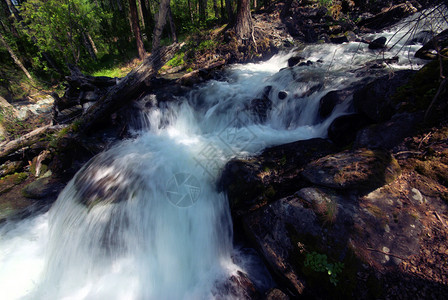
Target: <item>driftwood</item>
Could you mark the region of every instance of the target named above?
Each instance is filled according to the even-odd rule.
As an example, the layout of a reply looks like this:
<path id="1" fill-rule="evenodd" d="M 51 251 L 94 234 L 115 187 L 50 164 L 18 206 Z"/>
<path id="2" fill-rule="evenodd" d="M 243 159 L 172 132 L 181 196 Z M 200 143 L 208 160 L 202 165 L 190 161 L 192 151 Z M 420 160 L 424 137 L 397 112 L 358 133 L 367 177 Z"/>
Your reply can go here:
<path id="1" fill-rule="evenodd" d="M 127 76 L 122 79 L 115 85 L 109 88 L 106 94 L 93 104 L 79 119 L 79 129 L 83 132 L 89 132 L 93 127 L 115 111 L 129 101 L 134 99 L 150 86 L 151 86 L 151 79 L 154 78 L 157 73 L 158 69 L 153 67 L 155 65 L 162 65 L 168 61 L 183 45 L 177 43 L 161 49 L 157 51 L 158 55 L 152 55 L 145 59 L 141 65 L 130 72 Z"/>
<path id="2" fill-rule="evenodd" d="M 42 137 L 60 130 L 66 126 L 62 125 L 58 125 L 52 126 L 48 125 L 36 129 L 12 141 L 6 142 L 0 144 L 0 157 L 5 157 L 19 150 L 32 145 L 39 141 Z"/>

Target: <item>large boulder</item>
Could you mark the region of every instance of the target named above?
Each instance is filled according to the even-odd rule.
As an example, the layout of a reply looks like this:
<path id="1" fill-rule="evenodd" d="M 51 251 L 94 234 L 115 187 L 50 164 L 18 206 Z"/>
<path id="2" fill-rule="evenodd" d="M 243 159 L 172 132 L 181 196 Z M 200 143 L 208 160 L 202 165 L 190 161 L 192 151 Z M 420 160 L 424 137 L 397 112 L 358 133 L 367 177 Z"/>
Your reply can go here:
<path id="1" fill-rule="evenodd" d="M 313 187 L 303 188 L 293 195 L 279 200 L 243 217 L 245 231 L 277 277 L 279 283 L 287 288 L 293 297 L 302 297 L 314 299 L 357 299 L 377 298 L 383 293 L 389 293 L 390 287 L 387 280 L 380 280 L 376 274 L 399 269 L 404 260 L 419 253 L 420 247 L 419 242 L 424 227 L 415 211 L 424 209 L 424 204 L 417 199 L 418 191 L 403 181 L 387 185 L 364 196 L 342 193 L 329 189 Z M 401 279 L 400 291 L 408 297 L 412 295 L 412 287 L 414 283 Z"/>
<path id="2" fill-rule="evenodd" d="M 309 162 L 332 153 L 336 151 L 336 147 L 329 141 L 317 138 L 316 139 L 304 140 L 265 149 L 261 155 L 246 159 L 235 159 L 228 162 L 223 171 L 218 184 L 219 189 L 227 192 L 230 205 L 233 214 L 240 215 L 244 214 L 248 211 L 253 210 L 283 196 L 293 193 L 298 187 L 304 183 L 299 174 L 300 169 Z"/>
<path id="3" fill-rule="evenodd" d="M 383 76 L 368 84 L 364 87 L 354 93 L 353 98 L 353 102 L 356 109 L 360 112 L 364 114 L 372 120 L 378 122 L 389 120 L 397 111 L 399 109 L 392 96 L 396 93 L 397 89 L 405 84 L 409 81 L 411 75 L 415 73 L 415 71 L 407 70 L 398 71 L 393 74 Z"/>
<path id="4" fill-rule="evenodd" d="M 337 118 L 331 123 L 328 129 L 328 136 L 331 141 L 340 146 L 344 146 L 352 143 L 355 139 L 358 131 L 368 125 L 371 122 L 364 115 L 360 114 L 351 114 L 347 115 L 344 115 Z"/>
<path id="5" fill-rule="evenodd" d="M 372 190 L 394 181 L 401 173 L 401 168 L 395 159 L 389 152 L 381 150 L 373 150 L 359 149 L 357 150 L 347 150 L 336 154 L 325 156 L 306 165 L 301 173 L 303 177 L 312 183 L 319 186 L 337 189 L 353 190 Z"/>
<path id="6" fill-rule="evenodd" d="M 403 142 L 405 138 L 410 136 L 415 133 L 419 125 L 423 120 L 423 113 L 401 113 L 393 116 L 391 120 L 370 126 L 359 131 L 357 134 L 354 147 L 359 148 L 365 147 L 370 148 L 382 148 L 391 149 Z"/>
<path id="7" fill-rule="evenodd" d="M 418 50 L 415 54 L 415 57 L 423 59 L 436 59 L 437 57 L 437 49 L 442 53 L 448 53 L 448 28 L 440 33 L 424 44 L 424 46 Z"/>

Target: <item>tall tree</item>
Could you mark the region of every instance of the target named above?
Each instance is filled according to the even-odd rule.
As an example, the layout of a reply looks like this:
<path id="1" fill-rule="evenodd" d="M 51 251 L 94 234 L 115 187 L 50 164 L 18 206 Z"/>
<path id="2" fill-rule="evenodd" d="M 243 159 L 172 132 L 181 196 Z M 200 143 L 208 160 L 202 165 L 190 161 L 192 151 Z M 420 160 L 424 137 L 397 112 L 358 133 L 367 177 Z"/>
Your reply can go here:
<path id="1" fill-rule="evenodd" d="M 143 18 L 145 22 L 145 32 L 148 40 L 150 39 L 152 32 L 152 28 L 154 21 L 152 18 L 151 9 L 151 4 L 150 6 L 149 2 L 147 6 L 146 0 L 139 0 L 139 4 L 140 4 L 143 16 Z"/>
<path id="2" fill-rule="evenodd" d="M 224 23 L 227 19 L 226 12 L 224 4 L 224 0 L 220 0 L 221 6 L 221 22 Z"/>
<path id="3" fill-rule="evenodd" d="M 238 0 L 237 14 L 234 27 L 236 35 L 240 40 L 244 40 L 253 39 L 253 24 L 250 9 L 250 0 Z"/>
<path id="4" fill-rule="evenodd" d="M 199 20 L 204 23 L 207 17 L 207 0 L 198 0 L 199 4 Z"/>
<path id="5" fill-rule="evenodd" d="M 6 48 L 9 53 L 11 57 L 15 63 L 25 74 L 34 85 L 35 83 L 33 78 L 31 75 L 19 59 L 12 49 L 3 36 L 1 32 L 0 33 L 0 43 Z"/>
<path id="6" fill-rule="evenodd" d="M 161 67 L 161 62 L 158 58 L 159 54 L 161 37 L 166 21 L 168 12 L 170 5 L 170 0 L 161 0 L 160 2 L 159 9 L 157 14 L 156 21 L 154 28 L 152 43 L 152 57 L 154 57 L 153 62 L 153 68 L 157 70 Z"/>
<path id="7" fill-rule="evenodd" d="M 13 18 L 9 9 L 9 7 L 5 0 L 0 0 L 0 4 L 1 8 L 0 15 L 2 20 L 0 20 L 0 21 L 5 28 L 6 29 L 7 27 L 9 31 L 16 37 L 20 36 L 19 35 L 17 30 L 13 22 Z M 3 24 L 3 20 L 6 20 L 5 24 L 4 22 Z"/>
<path id="8" fill-rule="evenodd" d="M 217 19 L 219 18 L 219 11 L 217 3 L 217 0 L 213 0 L 213 7 L 216 20 Z"/>
<path id="9" fill-rule="evenodd" d="M 58 72 L 63 77 L 63 73 L 61 69 L 56 64 L 54 59 L 48 52 L 43 50 L 41 46 L 39 44 L 38 40 L 35 36 L 31 31 L 29 27 L 24 24 L 23 19 L 21 15 L 15 6 L 11 1 L 12 0 L 5 0 L 6 3 L 8 7 L 13 13 L 14 17 L 15 17 L 17 22 L 22 26 L 25 32 L 29 35 L 31 40 L 36 47 L 37 47 L 44 58 L 52 68 Z"/>
<path id="10" fill-rule="evenodd" d="M 137 8 L 136 4 L 136 0 L 129 0 L 129 7 L 130 11 L 131 23 L 134 34 L 136 41 L 139 58 L 143 60 L 145 58 L 146 54 L 143 43 L 141 35 L 141 33 L 138 16 Z"/>
<path id="11" fill-rule="evenodd" d="M 177 43 L 178 41 L 177 36 L 176 29 L 172 13 L 171 6 L 168 7 L 167 17 L 168 15 L 168 20 L 170 25 L 170 29 L 172 37 L 174 43 Z"/>
<path id="12" fill-rule="evenodd" d="M 234 17 L 233 4 L 232 0 L 225 0 L 225 4 L 227 13 L 227 19 L 229 24 L 232 24 L 234 21 Z"/>

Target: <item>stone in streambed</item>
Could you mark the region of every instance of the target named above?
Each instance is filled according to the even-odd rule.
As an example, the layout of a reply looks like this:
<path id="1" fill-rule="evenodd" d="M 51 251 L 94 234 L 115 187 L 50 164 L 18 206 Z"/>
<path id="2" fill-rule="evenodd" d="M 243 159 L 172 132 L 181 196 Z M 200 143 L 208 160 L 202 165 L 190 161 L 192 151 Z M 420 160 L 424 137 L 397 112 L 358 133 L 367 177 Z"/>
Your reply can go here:
<path id="1" fill-rule="evenodd" d="M 385 48 L 385 43 L 386 45 L 387 39 L 384 37 L 380 37 L 370 42 L 368 48 L 372 50 L 381 49 Z"/>
<path id="2" fill-rule="evenodd" d="M 288 93 L 284 91 L 280 91 L 278 94 L 278 98 L 281 100 L 287 99 L 286 98 L 288 95 Z"/>
<path id="3" fill-rule="evenodd" d="M 294 56 L 288 59 L 288 67 L 293 67 L 298 64 L 302 61 L 304 60 L 304 58 L 300 56 Z"/>

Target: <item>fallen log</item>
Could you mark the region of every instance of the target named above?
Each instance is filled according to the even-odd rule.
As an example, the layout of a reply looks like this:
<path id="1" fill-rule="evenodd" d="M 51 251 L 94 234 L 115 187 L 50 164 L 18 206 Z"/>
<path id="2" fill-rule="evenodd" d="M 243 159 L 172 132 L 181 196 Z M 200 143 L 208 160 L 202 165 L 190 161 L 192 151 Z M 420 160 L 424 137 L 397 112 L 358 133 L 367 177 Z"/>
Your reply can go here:
<path id="1" fill-rule="evenodd" d="M 32 145 L 37 142 L 48 134 L 51 134 L 62 129 L 67 125 L 58 125 L 52 126 L 48 125 L 46 126 L 40 127 L 12 141 L 6 142 L 0 144 L 0 158 L 3 158 L 19 150 Z"/>
<path id="2" fill-rule="evenodd" d="M 154 78 L 158 71 L 158 66 L 165 64 L 168 60 L 172 58 L 177 51 L 185 44 L 183 43 L 177 43 L 161 49 L 154 55 L 147 57 L 141 65 L 133 70 L 117 84 L 109 88 L 106 94 L 97 101 L 78 119 L 79 129 L 82 132 L 89 132 L 96 125 L 129 101 L 134 99 L 140 94 L 151 86 L 151 79 Z"/>

